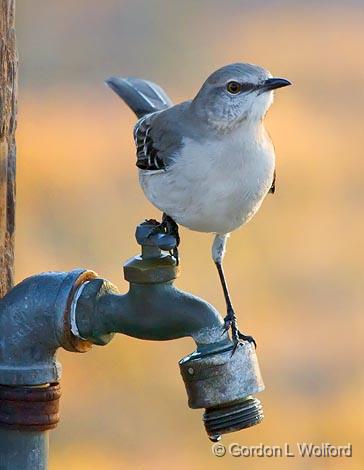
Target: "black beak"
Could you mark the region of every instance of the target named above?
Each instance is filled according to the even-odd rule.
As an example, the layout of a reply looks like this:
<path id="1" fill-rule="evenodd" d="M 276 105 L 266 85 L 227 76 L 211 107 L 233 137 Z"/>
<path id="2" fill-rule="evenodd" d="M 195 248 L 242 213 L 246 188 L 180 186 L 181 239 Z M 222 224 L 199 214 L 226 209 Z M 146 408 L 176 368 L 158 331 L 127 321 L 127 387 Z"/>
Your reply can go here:
<path id="1" fill-rule="evenodd" d="M 281 78 L 270 78 L 266 80 L 259 86 L 260 93 L 266 92 L 269 91 L 287 86 L 291 85 L 291 82 L 285 79 Z"/>

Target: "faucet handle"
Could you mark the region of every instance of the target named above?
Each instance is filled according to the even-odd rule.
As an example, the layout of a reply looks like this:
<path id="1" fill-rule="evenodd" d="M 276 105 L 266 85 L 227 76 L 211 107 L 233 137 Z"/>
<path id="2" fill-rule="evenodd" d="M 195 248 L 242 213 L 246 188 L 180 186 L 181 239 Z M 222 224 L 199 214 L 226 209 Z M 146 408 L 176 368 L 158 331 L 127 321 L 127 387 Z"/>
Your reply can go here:
<path id="1" fill-rule="evenodd" d="M 147 220 L 136 227 L 136 239 L 142 249 L 141 254 L 130 259 L 124 264 L 124 278 L 131 283 L 145 284 L 146 283 L 159 283 L 168 282 L 176 278 L 178 274 L 178 267 L 175 258 L 169 253 L 162 253 L 162 251 L 171 252 L 176 246 L 177 242 L 175 237 L 171 234 L 164 233 L 160 223 L 155 220 Z"/>

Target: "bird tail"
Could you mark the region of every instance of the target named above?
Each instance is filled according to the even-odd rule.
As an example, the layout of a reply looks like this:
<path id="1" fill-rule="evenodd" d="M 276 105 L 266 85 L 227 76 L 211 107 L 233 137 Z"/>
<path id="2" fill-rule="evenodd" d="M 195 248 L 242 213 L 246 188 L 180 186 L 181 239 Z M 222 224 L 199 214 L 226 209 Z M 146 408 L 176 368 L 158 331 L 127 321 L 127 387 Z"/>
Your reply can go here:
<path id="1" fill-rule="evenodd" d="M 123 77 L 111 77 L 104 82 L 118 95 L 122 98 L 125 102 L 134 112 L 138 118 L 150 113 L 171 107 L 173 103 L 161 87 L 149 81 L 131 77 L 121 78 Z"/>

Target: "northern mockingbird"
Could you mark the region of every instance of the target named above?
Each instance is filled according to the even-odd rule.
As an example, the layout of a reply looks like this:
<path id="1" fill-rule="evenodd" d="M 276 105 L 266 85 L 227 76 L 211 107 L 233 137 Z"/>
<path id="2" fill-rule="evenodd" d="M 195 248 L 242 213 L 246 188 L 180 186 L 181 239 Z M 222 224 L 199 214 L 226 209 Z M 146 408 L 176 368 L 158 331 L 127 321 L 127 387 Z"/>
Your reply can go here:
<path id="1" fill-rule="evenodd" d="M 120 96 L 139 118 L 134 129 L 140 184 L 148 200 L 164 213 L 160 229 L 176 235 L 177 247 L 179 242 L 177 223 L 198 232 L 210 232 L 215 234 L 212 249 L 212 257 L 216 265 L 222 286 L 226 303 L 225 330 L 231 329 L 232 337 L 236 348 L 240 341 L 256 342 L 251 336 L 243 334 L 239 331 L 222 265 L 227 239 L 230 233 L 249 221 L 259 209 L 265 196 L 275 191 L 275 157 L 274 148 L 262 121 L 273 100 L 273 90 L 290 85 L 290 81 L 280 78 L 274 78 L 265 68 L 245 63 L 237 63 L 222 67 L 209 76 L 194 99 L 175 105 L 161 88 L 152 82 L 136 78 L 111 77 L 105 83 Z"/>

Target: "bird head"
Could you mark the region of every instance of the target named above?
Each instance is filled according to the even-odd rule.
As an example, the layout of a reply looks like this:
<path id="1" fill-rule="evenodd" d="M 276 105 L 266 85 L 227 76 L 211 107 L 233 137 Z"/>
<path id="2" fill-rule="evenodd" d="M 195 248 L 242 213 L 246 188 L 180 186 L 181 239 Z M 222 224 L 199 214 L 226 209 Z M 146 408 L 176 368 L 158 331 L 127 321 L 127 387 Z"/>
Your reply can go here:
<path id="1" fill-rule="evenodd" d="M 209 76 L 192 102 L 192 108 L 196 114 L 203 118 L 211 125 L 222 130 L 233 128 L 245 121 L 250 122 L 262 120 L 273 101 L 273 90 L 292 84 L 288 80 L 281 78 L 273 78 L 270 72 L 259 66 L 245 63 L 237 63 L 225 66 L 217 70 Z"/>

